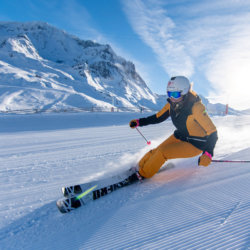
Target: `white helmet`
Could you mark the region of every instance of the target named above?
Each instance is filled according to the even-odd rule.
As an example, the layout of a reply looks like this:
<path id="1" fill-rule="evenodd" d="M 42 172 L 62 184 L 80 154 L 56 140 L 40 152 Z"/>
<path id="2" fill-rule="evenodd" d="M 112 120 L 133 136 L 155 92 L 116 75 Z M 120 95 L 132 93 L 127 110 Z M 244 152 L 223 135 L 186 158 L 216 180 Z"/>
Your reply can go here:
<path id="1" fill-rule="evenodd" d="M 191 87 L 190 81 L 186 77 L 182 76 L 175 76 L 177 77 L 172 77 L 169 81 L 167 87 L 167 93 L 170 92 L 180 92 L 180 93 L 182 96 L 187 94 L 189 91 Z"/>

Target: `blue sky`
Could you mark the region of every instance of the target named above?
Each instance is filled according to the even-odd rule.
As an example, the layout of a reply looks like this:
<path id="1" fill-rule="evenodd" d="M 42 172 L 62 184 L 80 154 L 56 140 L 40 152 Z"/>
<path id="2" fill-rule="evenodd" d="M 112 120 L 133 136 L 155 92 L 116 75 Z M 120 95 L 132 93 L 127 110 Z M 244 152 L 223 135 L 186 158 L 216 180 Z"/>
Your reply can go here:
<path id="1" fill-rule="evenodd" d="M 213 102 L 229 103 L 232 108 L 245 109 L 250 108 L 249 94 L 250 90 L 250 1 L 240 0 L 112 0 L 1 0 L 0 7 L 0 21 L 45 21 L 83 39 L 90 39 L 101 43 L 110 44 L 116 53 L 131 61 L 135 64 L 138 71 L 152 91 L 159 94 L 165 94 L 168 79 L 174 75 L 186 75 L 193 83 L 193 90 L 207 97 Z"/>

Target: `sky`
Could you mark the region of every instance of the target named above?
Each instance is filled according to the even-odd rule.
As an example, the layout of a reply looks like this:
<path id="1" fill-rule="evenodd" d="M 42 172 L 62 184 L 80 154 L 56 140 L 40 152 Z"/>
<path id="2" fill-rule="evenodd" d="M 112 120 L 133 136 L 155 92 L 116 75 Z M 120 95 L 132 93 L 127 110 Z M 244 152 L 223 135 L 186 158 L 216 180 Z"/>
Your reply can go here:
<path id="1" fill-rule="evenodd" d="M 158 94 L 166 94 L 166 85 L 171 76 L 184 75 L 193 83 L 193 90 L 206 97 L 213 103 L 227 103 L 230 107 L 241 110 L 250 108 L 250 0 L 116 0 L 4 0 L 0 1 L 0 21 L 16 21 L 20 22 L 35 21 L 44 21 L 84 40 L 93 40 L 99 43 L 111 45 L 115 53 L 134 63 L 138 72 L 152 91 Z"/>

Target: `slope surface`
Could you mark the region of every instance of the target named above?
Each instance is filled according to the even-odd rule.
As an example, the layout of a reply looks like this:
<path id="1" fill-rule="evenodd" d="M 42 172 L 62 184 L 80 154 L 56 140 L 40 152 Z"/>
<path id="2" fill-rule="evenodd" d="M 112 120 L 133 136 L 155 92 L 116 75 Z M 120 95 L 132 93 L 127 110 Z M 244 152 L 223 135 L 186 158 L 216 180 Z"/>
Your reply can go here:
<path id="1" fill-rule="evenodd" d="M 41 127 L 35 131 L 10 132 L 1 134 L 0 169 L 0 244 L 3 249 L 126 249 L 134 248 L 147 249 L 248 249 L 250 245 L 249 231 L 250 225 L 250 197 L 249 188 L 250 166 L 246 164 L 215 163 L 207 168 L 197 167 L 197 158 L 173 161 L 175 167 L 159 173 L 150 180 L 124 188 L 67 215 L 60 214 L 55 205 L 56 199 L 62 196 L 59 187 L 113 175 L 133 165 L 149 148 L 135 131 L 130 129 L 125 125 L 100 127 L 70 128 L 61 126 L 61 130 L 43 130 L 42 125 L 46 126 L 40 116 Z M 250 122 L 250 116 L 234 117 L 213 117 L 220 135 L 214 158 L 249 160 L 250 146 L 250 138 L 246 132 Z M 149 126 L 141 129 L 152 141 L 153 148 L 173 132 L 172 124 L 168 121 L 161 124 Z M 66 125 L 69 117 L 62 116 Z M 25 116 L 20 121 L 25 124 Z M 102 117 L 104 124 L 106 117 Z M 49 122 L 50 118 L 43 120 Z M 15 126 L 19 125 L 17 119 Z M 98 124 L 102 124 L 101 118 Z"/>

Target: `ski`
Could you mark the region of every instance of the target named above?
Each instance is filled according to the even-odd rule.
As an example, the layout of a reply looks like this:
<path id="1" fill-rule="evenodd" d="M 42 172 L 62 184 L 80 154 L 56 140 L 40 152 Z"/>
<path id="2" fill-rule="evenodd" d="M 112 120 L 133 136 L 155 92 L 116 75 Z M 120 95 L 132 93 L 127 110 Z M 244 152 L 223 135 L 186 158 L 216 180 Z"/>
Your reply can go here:
<path id="1" fill-rule="evenodd" d="M 98 180 L 72 186 L 66 187 L 62 187 L 62 192 L 64 197 L 68 198 L 82 194 L 85 190 L 87 190 L 92 187 L 97 185 L 100 188 L 113 184 L 121 182 L 129 176 L 133 174 L 136 170 L 137 169 L 130 169 L 126 171 L 114 176 Z"/>
<path id="2" fill-rule="evenodd" d="M 124 180 L 101 188 L 99 188 L 97 184 L 92 187 L 91 187 L 82 193 L 78 195 L 69 197 L 68 198 L 66 197 L 58 200 L 56 204 L 58 208 L 61 213 L 67 213 L 80 207 L 84 205 L 89 201 L 98 199 L 116 190 L 129 185 L 133 183 L 135 183 L 135 181 L 131 181 L 128 177 Z"/>
<path id="3" fill-rule="evenodd" d="M 61 213 L 67 213 L 78 208 L 83 206 L 90 201 L 93 201 L 109 194 L 116 190 L 126 186 L 130 185 L 139 181 L 137 178 L 132 180 L 130 176 L 136 173 L 136 169 L 132 168 L 123 173 L 119 174 L 119 175 L 104 179 L 91 182 L 73 186 L 67 187 L 63 187 L 62 189 L 64 197 L 58 200 L 56 204 L 58 208 Z M 161 172 L 165 170 L 170 169 L 174 167 L 174 163 L 169 163 L 162 168 L 159 172 Z"/>
<path id="4" fill-rule="evenodd" d="M 84 192 L 84 190 L 87 190 L 92 187 L 98 184 L 99 188 L 107 186 L 107 185 L 117 183 L 125 179 L 129 176 L 133 174 L 135 171 L 134 169 L 130 169 L 126 171 L 115 176 L 103 179 L 90 182 L 67 187 L 62 187 L 62 192 L 64 197 L 68 198 L 76 196 Z M 159 171 L 159 173 L 165 170 L 170 169 L 174 167 L 174 164 L 170 162 L 166 165 L 162 167 Z"/>

